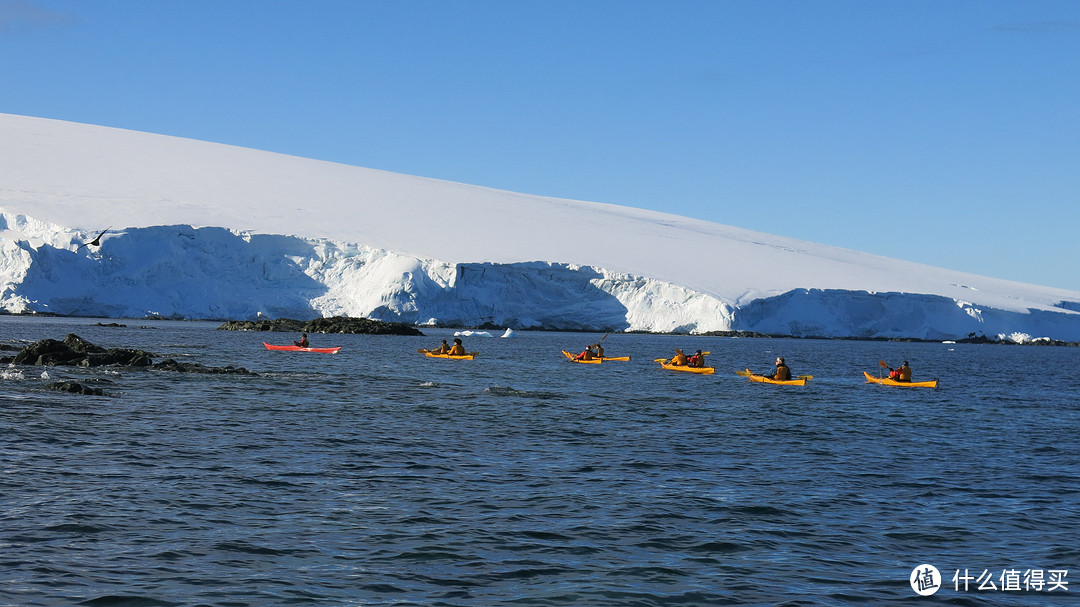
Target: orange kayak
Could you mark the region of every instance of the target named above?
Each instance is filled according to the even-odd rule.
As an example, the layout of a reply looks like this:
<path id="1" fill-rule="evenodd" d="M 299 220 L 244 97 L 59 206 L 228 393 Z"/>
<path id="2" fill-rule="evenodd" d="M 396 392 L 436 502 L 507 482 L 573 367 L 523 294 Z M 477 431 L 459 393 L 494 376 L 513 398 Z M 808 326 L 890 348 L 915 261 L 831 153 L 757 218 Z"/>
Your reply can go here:
<path id="1" fill-rule="evenodd" d="M 803 378 L 799 378 L 788 380 L 778 380 L 767 377 L 763 375 L 752 374 L 747 370 L 746 375 L 750 381 L 755 382 L 783 385 L 796 385 L 800 386 L 805 385 L 807 380 Z"/>
<path id="2" fill-rule="evenodd" d="M 712 374 L 715 372 L 715 368 L 711 367 L 693 367 L 686 365 L 673 365 L 661 359 L 659 359 L 655 362 L 660 362 L 662 368 L 670 370 L 688 372 L 700 374 Z"/>
<path id="3" fill-rule="evenodd" d="M 925 387 L 936 388 L 938 384 L 938 379 L 927 381 L 914 382 L 910 381 L 904 382 L 895 380 L 888 378 L 877 378 L 864 371 L 864 375 L 866 378 L 868 383 L 874 383 L 891 386 L 906 387 Z"/>

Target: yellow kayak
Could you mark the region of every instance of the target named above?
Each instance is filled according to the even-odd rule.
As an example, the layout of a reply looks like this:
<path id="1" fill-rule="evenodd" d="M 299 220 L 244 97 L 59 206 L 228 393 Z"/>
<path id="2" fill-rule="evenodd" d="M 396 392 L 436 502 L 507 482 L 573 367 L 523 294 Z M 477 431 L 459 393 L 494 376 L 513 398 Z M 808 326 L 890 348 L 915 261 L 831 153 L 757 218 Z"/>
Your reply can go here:
<path id="1" fill-rule="evenodd" d="M 715 368 L 711 367 L 693 367 L 686 365 L 676 365 L 670 364 L 670 359 L 655 359 L 655 362 L 659 362 L 664 369 L 702 374 L 712 374 L 715 372 Z"/>
<path id="2" fill-rule="evenodd" d="M 447 359 L 464 360 L 471 360 L 478 356 L 478 352 L 472 352 L 462 355 L 439 354 L 428 350 L 420 350 L 426 357 Z"/>
<path id="3" fill-rule="evenodd" d="M 888 378 L 877 378 L 864 371 L 864 375 L 866 378 L 868 383 L 874 383 L 891 386 L 906 387 L 925 387 L 936 388 L 938 384 L 938 379 L 927 381 L 914 382 L 910 381 L 904 382 L 895 380 Z"/>
<path id="4" fill-rule="evenodd" d="M 572 361 L 577 363 L 590 364 L 600 364 L 603 359 L 595 358 L 588 360 L 581 359 L 577 359 L 575 355 L 567 351 L 563 350 L 561 351 L 566 357 Z"/>
<path id="5" fill-rule="evenodd" d="M 631 356 L 613 357 L 597 357 L 590 360 L 578 360 L 575 355 L 562 349 L 562 353 L 569 359 L 575 362 L 588 364 L 599 363 L 606 361 L 627 361 L 631 360 Z"/>
<path id="6" fill-rule="evenodd" d="M 807 380 L 804 378 L 799 378 L 787 380 L 778 380 L 767 377 L 763 375 L 754 374 L 746 370 L 745 376 L 747 376 L 750 381 L 755 382 L 783 385 L 796 385 L 800 386 L 805 385 Z"/>

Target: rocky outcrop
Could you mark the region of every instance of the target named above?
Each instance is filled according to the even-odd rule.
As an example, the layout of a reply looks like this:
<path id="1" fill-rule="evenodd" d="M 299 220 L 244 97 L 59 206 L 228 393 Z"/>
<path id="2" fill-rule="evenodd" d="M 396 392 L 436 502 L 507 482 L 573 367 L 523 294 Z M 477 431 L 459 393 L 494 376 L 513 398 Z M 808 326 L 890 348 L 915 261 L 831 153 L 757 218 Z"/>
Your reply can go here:
<path id="1" fill-rule="evenodd" d="M 250 331 L 267 331 L 301 333 L 336 333 L 423 336 L 423 333 L 414 327 L 405 323 L 379 321 L 366 318 L 339 317 L 319 318 L 307 321 L 285 318 L 270 320 L 244 321 L 228 321 L 219 326 L 217 330 Z"/>
<path id="2" fill-rule="evenodd" d="M 64 340 L 44 339 L 27 346 L 11 359 L 0 359 L 0 362 L 8 362 L 18 365 L 70 366 L 91 367 L 103 366 L 149 368 L 157 370 L 201 373 L 254 374 L 243 367 L 209 367 L 196 363 L 182 363 L 170 358 L 154 365 L 153 354 L 142 350 L 126 348 L 117 348 L 107 349 L 97 346 L 74 334 L 68 334 Z M 67 391 L 74 391 L 64 388 L 52 388 Z"/>
<path id="3" fill-rule="evenodd" d="M 97 388 L 86 386 L 76 382 L 63 381 L 65 382 L 54 382 L 47 385 L 46 388 L 52 390 L 76 394 L 103 396 L 104 392 L 101 388 Z"/>
<path id="4" fill-rule="evenodd" d="M 81 366 L 85 367 L 110 366 L 145 367 L 152 364 L 152 354 L 141 350 L 125 348 L 106 349 L 95 345 L 74 334 L 68 334 L 64 340 L 44 339 L 29 345 L 23 349 L 10 361 L 18 365 Z"/>
<path id="5" fill-rule="evenodd" d="M 235 367 L 231 366 L 221 367 L 208 367 L 198 363 L 187 363 L 179 362 L 174 359 L 167 359 L 159 363 L 154 364 L 152 368 L 157 370 L 211 374 L 227 374 L 254 375 L 254 373 L 242 367 Z"/>

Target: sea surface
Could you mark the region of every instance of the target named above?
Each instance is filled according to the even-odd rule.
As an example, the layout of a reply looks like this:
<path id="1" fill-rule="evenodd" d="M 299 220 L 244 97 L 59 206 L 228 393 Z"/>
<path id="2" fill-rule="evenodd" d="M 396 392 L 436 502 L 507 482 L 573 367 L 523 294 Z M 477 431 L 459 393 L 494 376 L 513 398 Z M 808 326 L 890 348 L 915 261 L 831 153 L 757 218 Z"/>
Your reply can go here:
<path id="1" fill-rule="evenodd" d="M 74 333 L 100 346 L 142 348 L 166 358 L 212 366 L 243 366 L 254 375 L 212 375 L 133 369 L 0 366 L 0 605 L 181 606 L 345 605 L 556 606 L 943 604 L 966 605 L 1075 605 L 1080 585 L 1080 348 L 610 334 L 604 341 L 608 356 L 632 354 L 632 361 L 584 365 L 565 360 L 559 350 L 579 351 L 601 334 L 516 332 L 511 338 L 465 336 L 466 350 L 481 352 L 476 361 L 429 360 L 416 352 L 454 334 L 430 329 L 425 337 L 310 335 L 314 346 L 343 346 L 337 355 L 267 351 L 261 342 L 290 343 L 298 335 L 216 331 L 217 323 L 0 317 L 0 344 L 19 345 Z M 796 373 L 815 375 L 806 387 L 758 385 L 734 374 L 745 367 L 765 372 L 781 354 Z M 892 388 L 865 383 L 862 374 L 910 360 L 915 380 L 940 378 L 940 388 Z M 714 376 L 665 371 L 652 359 L 671 356 L 675 348 L 709 350 Z M 939 591 L 930 599 L 918 596 L 909 581 L 914 569 L 928 563 L 940 571 Z M 103 388 L 103 398 L 47 391 L 44 384 L 66 379 Z"/>

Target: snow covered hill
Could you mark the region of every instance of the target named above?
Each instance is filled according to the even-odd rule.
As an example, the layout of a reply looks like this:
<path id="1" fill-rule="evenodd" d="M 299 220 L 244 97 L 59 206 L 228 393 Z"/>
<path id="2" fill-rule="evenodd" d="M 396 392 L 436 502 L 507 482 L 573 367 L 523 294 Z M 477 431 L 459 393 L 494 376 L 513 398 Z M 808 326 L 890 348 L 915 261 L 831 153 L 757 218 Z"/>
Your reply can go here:
<path id="1" fill-rule="evenodd" d="M 409 322 L 469 325 L 491 322 L 501 326 L 698 332 L 733 329 L 797 335 L 952 338 L 974 334 L 1017 334 L 1080 341 L 1080 293 L 972 275 L 678 216 L 604 204 L 540 197 L 159 135 L 0 113 L 0 307 L 13 312 L 31 310 L 83 315 L 204 318 L 303 317 L 343 314 Z M 79 246 L 112 225 L 99 247 Z"/>

